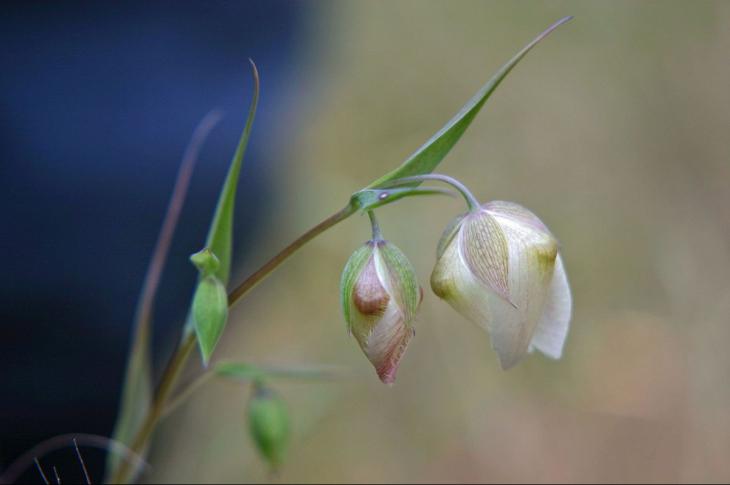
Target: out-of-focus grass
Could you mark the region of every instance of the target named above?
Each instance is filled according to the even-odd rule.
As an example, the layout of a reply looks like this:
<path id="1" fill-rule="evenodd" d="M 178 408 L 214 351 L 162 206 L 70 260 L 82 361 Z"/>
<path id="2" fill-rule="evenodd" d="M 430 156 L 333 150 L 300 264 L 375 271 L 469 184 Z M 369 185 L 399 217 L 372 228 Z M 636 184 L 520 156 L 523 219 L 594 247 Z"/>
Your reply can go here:
<path id="1" fill-rule="evenodd" d="M 293 414 L 294 437 L 287 465 L 274 480 L 289 481 L 721 481 L 730 479 L 730 357 L 728 353 L 730 301 L 730 62 L 730 4 L 723 2 L 361 2 L 321 4 L 312 14 L 309 76 L 292 88 L 301 127 L 299 140 L 288 140 L 284 152 L 289 177 L 280 181 L 281 210 L 252 261 L 259 261 L 345 201 L 348 194 L 396 165 L 446 121 L 498 66 L 553 20 L 571 13 L 577 18 L 541 45 L 509 76 L 440 169 L 465 181 L 480 198 L 514 200 L 536 211 L 559 237 L 574 295 L 574 320 L 563 361 L 552 362 L 535 354 L 509 373 L 500 371 L 486 336 L 429 293 L 428 280 L 440 231 L 461 207 L 459 200 L 406 200 L 380 211 L 384 234 L 406 252 L 419 273 L 426 295 L 412 342 L 393 388 L 383 387 L 345 329 L 337 302 L 339 274 L 350 252 L 369 236 L 367 220 L 355 217 L 305 249 L 233 311 L 220 356 L 265 363 L 331 363 L 353 367 L 353 377 L 342 382 L 279 384 Z M 245 388 L 215 382 L 172 418 L 155 451 L 153 480 L 235 481 L 267 479 L 265 465 L 256 458 L 245 432 Z"/>

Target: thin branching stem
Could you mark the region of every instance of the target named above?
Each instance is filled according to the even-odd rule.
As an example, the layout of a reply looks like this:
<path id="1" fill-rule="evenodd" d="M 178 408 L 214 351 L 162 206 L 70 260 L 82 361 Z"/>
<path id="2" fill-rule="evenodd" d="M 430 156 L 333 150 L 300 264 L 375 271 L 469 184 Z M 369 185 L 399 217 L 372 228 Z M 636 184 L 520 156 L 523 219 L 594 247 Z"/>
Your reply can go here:
<path id="1" fill-rule="evenodd" d="M 131 449 L 136 453 L 140 453 L 147 443 L 159 421 L 166 411 L 168 400 L 183 369 L 196 344 L 196 337 L 194 333 L 190 333 L 183 340 L 173 354 L 166 367 L 152 402 L 152 406 L 131 445 Z M 342 209 L 310 229 L 278 253 L 247 278 L 228 295 L 229 308 L 234 305 L 259 283 L 267 277 L 280 265 L 305 244 L 355 213 L 357 209 L 352 203 Z M 127 463 L 123 463 L 118 468 L 112 480 L 113 484 L 127 482 L 131 469 Z M 183 391 L 186 398 L 189 394 Z"/>

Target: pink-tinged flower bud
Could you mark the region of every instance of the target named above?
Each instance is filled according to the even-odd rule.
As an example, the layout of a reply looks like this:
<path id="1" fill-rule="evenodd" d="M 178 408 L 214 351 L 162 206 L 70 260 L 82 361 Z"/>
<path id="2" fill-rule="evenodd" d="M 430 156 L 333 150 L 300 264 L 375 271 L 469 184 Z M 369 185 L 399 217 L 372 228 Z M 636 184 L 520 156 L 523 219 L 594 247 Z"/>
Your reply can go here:
<path id="1" fill-rule="evenodd" d="M 514 203 L 493 200 L 456 219 L 444 232 L 437 251 L 437 262 L 431 277 L 431 284 L 434 294 L 447 301 L 458 313 L 487 330 L 503 370 L 512 367 L 527 353 L 535 349 L 552 358 L 560 359 L 568 331 L 571 314 L 571 294 L 556 240 L 544 224 L 530 211 Z"/>
<path id="2" fill-rule="evenodd" d="M 410 340 L 414 334 L 413 322 L 422 297 L 422 293 L 412 266 L 405 256 L 397 247 L 383 240 L 375 239 L 356 250 L 349 260 L 343 272 L 341 282 L 341 301 L 349 332 L 354 336 L 363 351 L 374 367 L 382 382 L 389 384 L 394 382 L 399 364 Z"/>

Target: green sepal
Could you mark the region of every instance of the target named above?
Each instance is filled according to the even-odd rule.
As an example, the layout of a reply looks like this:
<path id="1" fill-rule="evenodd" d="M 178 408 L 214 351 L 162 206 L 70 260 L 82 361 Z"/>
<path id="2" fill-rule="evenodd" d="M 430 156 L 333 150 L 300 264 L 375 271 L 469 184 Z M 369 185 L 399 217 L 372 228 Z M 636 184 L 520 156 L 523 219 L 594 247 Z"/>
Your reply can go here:
<path id="1" fill-rule="evenodd" d="M 351 332 L 352 328 L 352 297 L 354 288 L 358 277 L 369 260 L 373 252 L 373 245 L 369 242 L 358 248 L 352 255 L 347 262 L 341 276 L 340 285 L 340 299 L 343 312 L 348 331 Z"/>
<path id="2" fill-rule="evenodd" d="M 405 255 L 398 247 L 391 243 L 386 243 L 378 246 L 378 250 L 382 258 L 389 275 L 390 281 L 390 285 L 394 292 L 399 305 L 404 313 L 404 319 L 407 325 L 411 325 L 418 309 L 421 297 L 420 292 L 420 287 L 415 270 L 410 262 Z"/>
<path id="3" fill-rule="evenodd" d="M 196 266 L 202 277 L 214 275 L 220 266 L 220 261 L 209 248 L 204 248 L 204 249 L 190 256 L 190 261 Z"/>
<path id="4" fill-rule="evenodd" d="M 199 283 L 194 296 L 192 305 L 194 326 L 204 365 L 207 365 L 214 350 L 224 330 L 228 313 L 228 300 L 226 290 L 221 281 L 214 274 L 202 278 Z"/>

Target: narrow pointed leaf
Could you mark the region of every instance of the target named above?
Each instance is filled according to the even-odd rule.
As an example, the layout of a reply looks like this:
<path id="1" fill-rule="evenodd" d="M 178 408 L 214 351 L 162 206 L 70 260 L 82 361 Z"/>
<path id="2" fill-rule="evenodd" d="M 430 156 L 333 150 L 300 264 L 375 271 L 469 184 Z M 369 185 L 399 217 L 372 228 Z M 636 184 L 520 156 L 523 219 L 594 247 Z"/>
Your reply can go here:
<path id="1" fill-rule="evenodd" d="M 255 64 L 250 60 L 254 81 L 254 91 L 246 123 L 230 166 L 224 185 L 222 189 L 208 235 L 206 245 L 217 257 L 220 263 L 216 275 L 225 286 L 228 282 L 230 271 L 232 247 L 233 219 L 236 192 L 243 160 L 256 112 L 259 96 L 259 76 Z"/>
<path id="2" fill-rule="evenodd" d="M 259 75 L 254 61 L 250 60 L 254 82 L 252 98 L 246 122 L 231 163 L 228 173 L 221 191 L 205 245 L 218 258 L 218 267 L 214 275 L 227 287 L 230 273 L 233 239 L 233 220 L 236 192 L 243 161 L 255 116 L 259 98 Z M 194 315 L 189 310 L 182 337 L 184 340 L 194 329 Z"/>
<path id="3" fill-rule="evenodd" d="M 476 116 L 486 101 L 506 76 L 529 51 L 545 37 L 559 26 L 568 21 L 573 17 L 565 17 L 552 25 L 526 46 L 504 65 L 499 70 L 462 108 L 453 118 L 405 161 L 402 165 L 370 184 L 367 188 L 379 188 L 387 182 L 395 179 L 432 172 L 458 141 Z M 419 185 L 415 181 L 412 185 Z"/>

